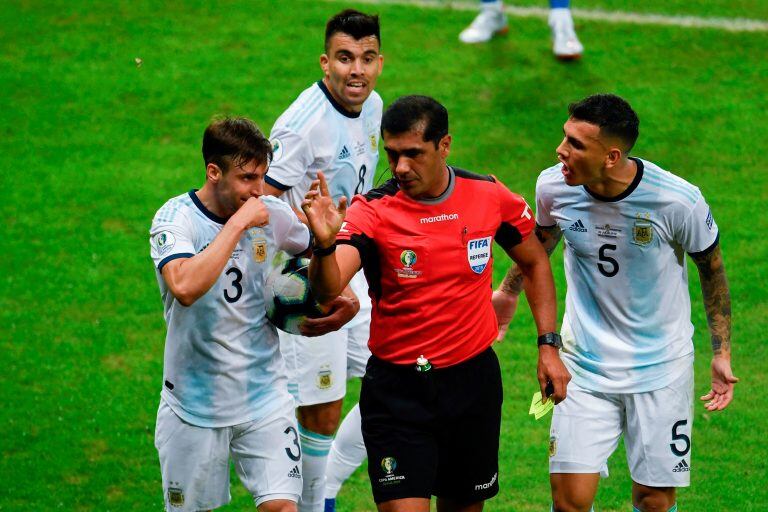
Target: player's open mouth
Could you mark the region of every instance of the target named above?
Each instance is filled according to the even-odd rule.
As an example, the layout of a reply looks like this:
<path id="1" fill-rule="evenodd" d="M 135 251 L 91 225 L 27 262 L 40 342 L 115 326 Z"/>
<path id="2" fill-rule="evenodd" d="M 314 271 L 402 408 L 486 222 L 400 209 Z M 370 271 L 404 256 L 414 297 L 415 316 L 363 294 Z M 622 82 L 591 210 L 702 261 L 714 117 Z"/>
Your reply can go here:
<path id="1" fill-rule="evenodd" d="M 366 87 L 366 83 L 362 82 L 348 82 L 346 85 L 348 88 L 356 90 L 361 90 L 365 88 Z"/>

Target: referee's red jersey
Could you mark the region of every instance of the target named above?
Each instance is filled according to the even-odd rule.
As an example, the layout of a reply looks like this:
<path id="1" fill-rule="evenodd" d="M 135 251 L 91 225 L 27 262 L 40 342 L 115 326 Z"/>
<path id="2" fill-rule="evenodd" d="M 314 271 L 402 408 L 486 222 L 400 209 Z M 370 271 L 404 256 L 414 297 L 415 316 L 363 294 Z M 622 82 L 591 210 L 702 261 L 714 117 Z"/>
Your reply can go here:
<path id="1" fill-rule="evenodd" d="M 369 348 L 376 357 L 397 364 L 413 364 L 421 354 L 438 368 L 457 364 L 478 354 L 491 345 L 498 331 L 498 325 L 491 302 L 492 286 L 492 241 L 507 249 L 528 238 L 534 227 L 532 212 L 522 197 L 511 192 L 493 177 L 480 175 L 456 168 L 449 168 L 451 175 L 450 185 L 441 197 L 430 200 L 416 201 L 400 191 L 394 179 L 362 196 L 355 196 L 336 241 L 354 245 L 360 253 L 373 304 Z"/>

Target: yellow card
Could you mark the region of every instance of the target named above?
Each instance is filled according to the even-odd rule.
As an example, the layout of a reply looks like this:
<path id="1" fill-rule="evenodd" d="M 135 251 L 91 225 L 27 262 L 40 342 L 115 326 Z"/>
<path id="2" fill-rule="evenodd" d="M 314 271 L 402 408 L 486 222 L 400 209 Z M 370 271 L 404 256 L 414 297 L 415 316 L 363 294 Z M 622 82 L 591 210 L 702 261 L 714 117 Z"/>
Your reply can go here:
<path id="1" fill-rule="evenodd" d="M 550 399 L 545 402 L 542 402 L 542 396 L 540 391 L 533 394 L 531 405 L 529 410 L 529 414 L 533 414 L 536 420 L 538 420 L 544 416 L 550 411 L 554 408 L 554 402 Z"/>

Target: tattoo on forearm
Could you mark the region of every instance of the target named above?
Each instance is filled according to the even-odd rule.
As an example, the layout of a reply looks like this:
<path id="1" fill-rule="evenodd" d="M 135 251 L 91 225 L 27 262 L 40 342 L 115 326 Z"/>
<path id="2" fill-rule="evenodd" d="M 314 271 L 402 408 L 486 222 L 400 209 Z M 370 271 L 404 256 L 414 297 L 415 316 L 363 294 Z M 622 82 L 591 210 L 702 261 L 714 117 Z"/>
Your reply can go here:
<path id="1" fill-rule="evenodd" d="M 562 232 L 557 225 L 549 227 L 542 227 L 537 224 L 534 232 L 544 248 L 549 257 L 553 253 L 559 241 L 562 236 Z M 524 287 L 523 277 L 522 273 L 517 265 L 513 265 L 506 275 L 501 285 L 501 289 L 506 293 L 514 295 L 519 295 L 522 291 Z"/>
<path id="2" fill-rule="evenodd" d="M 731 352 L 731 300 L 720 248 L 716 248 L 704 256 L 692 256 L 699 272 L 704 303 L 711 339 L 712 348 L 715 355 Z"/>

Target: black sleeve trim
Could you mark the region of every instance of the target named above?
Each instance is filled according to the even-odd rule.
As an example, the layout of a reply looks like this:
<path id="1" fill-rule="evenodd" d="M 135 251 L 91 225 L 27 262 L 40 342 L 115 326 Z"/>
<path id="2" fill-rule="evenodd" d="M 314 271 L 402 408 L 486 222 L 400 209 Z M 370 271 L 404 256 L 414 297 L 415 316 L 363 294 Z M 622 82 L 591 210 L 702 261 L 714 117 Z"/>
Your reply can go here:
<path id="1" fill-rule="evenodd" d="M 522 241 L 522 236 L 518 229 L 514 226 L 505 222 L 504 222 L 498 228 L 494 236 L 495 241 L 503 248 L 507 250 L 521 243 Z"/>
<path id="2" fill-rule="evenodd" d="M 484 175 L 476 173 L 463 169 L 452 166 L 452 168 L 456 176 L 462 178 L 481 181 L 494 182 L 496 181 L 492 176 Z"/>
<path id="3" fill-rule="evenodd" d="M 719 231 L 714 242 L 707 248 L 700 252 L 688 253 L 691 257 L 701 257 L 705 256 L 713 251 L 719 244 Z"/>
<path id="4" fill-rule="evenodd" d="M 286 191 L 293 187 L 287 186 L 279 182 L 267 175 L 266 177 L 265 175 L 265 182 L 270 185 L 282 191 Z"/>
<path id="5" fill-rule="evenodd" d="M 161 262 L 157 265 L 158 271 L 162 271 L 162 268 L 168 263 L 173 260 L 183 258 L 190 258 L 196 255 L 195 254 L 189 253 L 178 253 L 169 256 L 160 261 Z"/>
<path id="6" fill-rule="evenodd" d="M 376 301 L 380 299 L 382 294 L 381 275 L 379 255 L 375 242 L 369 236 L 362 234 L 353 234 L 350 240 L 337 240 L 337 244 L 353 245 L 359 251 L 363 268 L 372 298 Z"/>

